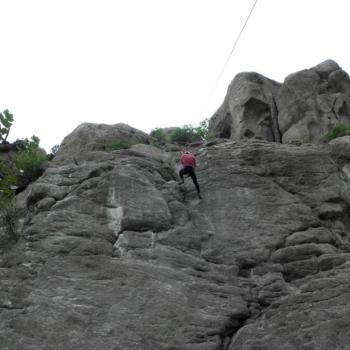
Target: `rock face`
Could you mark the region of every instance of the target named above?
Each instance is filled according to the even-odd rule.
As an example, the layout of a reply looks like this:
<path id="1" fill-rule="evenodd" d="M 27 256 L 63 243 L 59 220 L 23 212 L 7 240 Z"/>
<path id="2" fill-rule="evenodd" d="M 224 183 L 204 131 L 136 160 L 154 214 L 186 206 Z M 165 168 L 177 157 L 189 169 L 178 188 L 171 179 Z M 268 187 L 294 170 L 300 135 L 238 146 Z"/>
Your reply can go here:
<path id="1" fill-rule="evenodd" d="M 17 202 L 28 210 L 22 229 L 23 238 L 8 252 L 2 254 L 0 267 L 0 343 L 3 350 L 41 349 L 172 350 L 195 350 L 346 349 L 350 340 L 349 298 L 350 284 L 349 207 L 350 203 L 349 152 L 337 157 L 338 149 L 346 149 L 349 143 L 346 139 L 328 146 L 305 145 L 297 146 L 256 140 L 240 143 L 230 141 L 196 149 L 200 166 L 197 172 L 204 199 L 200 202 L 189 179 L 184 186 L 177 185 L 174 161 L 178 154 L 162 153 L 149 146 L 135 146 L 131 149 L 109 152 L 95 149 L 80 153 L 78 165 L 64 154 L 49 167 L 41 178 L 20 195 Z"/>
<path id="2" fill-rule="evenodd" d="M 328 60 L 310 69 L 303 70 L 288 76 L 282 84 L 274 82 L 256 73 L 242 73 L 236 76 L 229 88 L 223 104 L 210 120 L 210 135 L 217 137 L 230 138 L 236 140 L 247 138 L 257 138 L 269 141 L 288 143 L 302 142 L 300 143 L 318 142 L 326 132 L 337 124 L 350 122 L 350 80 L 348 74 L 339 67 L 334 61 Z"/>
<path id="3" fill-rule="evenodd" d="M 280 136 L 276 112 L 273 98 L 277 93 L 281 84 L 268 79 L 261 75 L 256 73 L 240 73 L 235 78 L 230 85 L 223 104 L 210 120 L 209 129 L 210 134 L 214 137 L 229 138 L 236 140 L 247 138 L 257 138 L 269 141 L 280 141 Z"/>
<path id="4" fill-rule="evenodd" d="M 126 124 L 121 123 L 113 125 L 87 123 L 83 123 L 76 128 L 73 132 L 64 139 L 55 158 L 55 164 L 62 164 L 71 161 L 78 163 L 80 158 L 84 158 L 83 154 L 87 152 L 104 150 L 107 145 L 116 142 L 121 141 L 127 143 L 129 146 L 141 143 L 148 144 L 150 139 L 149 135 Z"/>

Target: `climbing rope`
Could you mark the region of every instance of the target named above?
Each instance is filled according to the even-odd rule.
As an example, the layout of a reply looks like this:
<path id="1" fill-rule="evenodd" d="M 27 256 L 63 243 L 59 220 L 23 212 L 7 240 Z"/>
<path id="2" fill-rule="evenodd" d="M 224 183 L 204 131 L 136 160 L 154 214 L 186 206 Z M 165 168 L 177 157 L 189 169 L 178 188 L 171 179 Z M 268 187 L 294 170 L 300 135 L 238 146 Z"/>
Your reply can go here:
<path id="1" fill-rule="evenodd" d="M 259 0 L 255 0 L 255 1 L 243 26 L 238 36 L 235 41 L 233 46 L 230 52 L 222 69 L 218 77 L 217 81 L 219 81 L 221 78 L 232 56 L 232 55 L 236 48 L 240 39 L 247 24 L 251 16 L 258 1 Z"/>
<path id="2" fill-rule="evenodd" d="M 258 1 L 259 0 L 255 0 L 255 1 L 238 35 L 230 52 L 223 66 L 209 95 L 206 101 L 210 100 L 225 70 L 235 50 L 242 35 L 253 12 Z"/>

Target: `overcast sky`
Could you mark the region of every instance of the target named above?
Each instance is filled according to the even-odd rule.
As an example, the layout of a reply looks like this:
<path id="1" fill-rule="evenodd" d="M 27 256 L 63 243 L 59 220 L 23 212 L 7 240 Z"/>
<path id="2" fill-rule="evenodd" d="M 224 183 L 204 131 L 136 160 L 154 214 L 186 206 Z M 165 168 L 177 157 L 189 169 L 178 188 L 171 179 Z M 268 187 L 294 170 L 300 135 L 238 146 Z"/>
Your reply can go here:
<path id="1" fill-rule="evenodd" d="M 280 82 L 290 73 L 313 66 L 329 58 L 337 61 L 342 68 L 350 73 L 349 26 L 350 0 L 259 0 L 236 49 L 220 80 L 218 76 L 253 5 L 254 0 L 0 0 L 0 110 L 7 108 L 14 114 L 15 121 L 9 136 L 10 141 L 36 134 L 41 140 L 41 145 L 49 151 L 53 145 L 58 144 L 82 122 L 113 124 L 123 122 L 147 132 L 156 127 L 177 126 L 193 124 L 211 116 L 223 101 L 228 85 L 237 73 L 244 71 L 255 71 Z"/>

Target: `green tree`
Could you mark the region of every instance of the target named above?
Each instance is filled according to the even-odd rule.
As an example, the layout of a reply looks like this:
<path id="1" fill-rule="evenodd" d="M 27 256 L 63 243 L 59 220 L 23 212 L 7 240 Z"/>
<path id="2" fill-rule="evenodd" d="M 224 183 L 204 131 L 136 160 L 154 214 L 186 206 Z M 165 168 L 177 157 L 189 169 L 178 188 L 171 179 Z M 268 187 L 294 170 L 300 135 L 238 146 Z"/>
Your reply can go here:
<path id="1" fill-rule="evenodd" d="M 16 173 L 17 179 L 17 186 L 21 188 L 25 188 L 28 184 L 34 181 L 41 176 L 45 169 L 47 164 L 47 157 L 39 148 L 40 139 L 34 135 L 29 139 L 24 139 L 20 144 L 16 153 L 13 157 L 13 161 Z"/>
<path id="2" fill-rule="evenodd" d="M 155 128 L 150 132 L 151 140 L 151 144 L 158 147 L 164 145 L 169 142 L 176 143 L 183 145 L 193 142 L 201 140 L 208 140 L 208 131 L 209 119 L 203 119 L 197 127 L 190 125 L 183 125 L 185 126 L 175 128 L 172 132 L 166 133 L 164 129 L 160 128 Z"/>
<path id="3" fill-rule="evenodd" d="M 14 188 L 16 187 L 17 179 L 16 172 L 14 168 L 9 165 L 2 162 L 0 164 L 0 171 L 1 175 L 0 182 L 0 210 L 4 208 L 12 199 L 15 193 Z"/>
<path id="4" fill-rule="evenodd" d="M 207 118 L 203 120 L 199 123 L 199 126 L 195 128 L 195 133 L 200 136 L 202 140 L 206 140 L 208 139 L 208 135 L 209 119 Z"/>
<path id="5" fill-rule="evenodd" d="M 201 138 L 196 131 L 196 129 L 189 125 L 186 125 L 182 127 L 178 127 L 173 131 L 171 132 L 170 137 L 170 141 L 181 145 L 185 145 L 192 142 L 200 140 Z"/>
<path id="6" fill-rule="evenodd" d="M 154 128 L 156 129 L 152 129 L 150 133 L 151 139 L 151 144 L 158 147 L 164 145 L 168 142 L 168 139 L 164 129 L 160 128 Z"/>
<path id="7" fill-rule="evenodd" d="M 0 113 L 0 141 L 3 143 L 5 143 L 9 134 L 11 126 L 12 126 L 13 122 L 13 116 L 7 109 Z"/>
<path id="8" fill-rule="evenodd" d="M 56 155 L 59 149 L 60 145 L 57 144 L 52 147 L 50 152 L 47 156 L 48 160 L 52 160 Z"/>

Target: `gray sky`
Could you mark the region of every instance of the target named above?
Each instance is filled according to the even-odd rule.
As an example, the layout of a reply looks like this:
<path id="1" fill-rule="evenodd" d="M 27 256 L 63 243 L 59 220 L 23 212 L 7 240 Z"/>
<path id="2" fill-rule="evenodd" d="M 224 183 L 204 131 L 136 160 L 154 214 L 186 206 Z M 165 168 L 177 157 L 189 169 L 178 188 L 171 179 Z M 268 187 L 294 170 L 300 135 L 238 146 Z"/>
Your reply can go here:
<path id="1" fill-rule="evenodd" d="M 42 146 L 49 151 L 53 145 L 58 144 L 80 123 L 88 122 L 112 124 L 123 122 L 147 132 L 153 128 L 197 123 L 213 114 L 223 101 L 229 83 L 240 71 L 255 71 L 277 81 L 283 81 L 288 74 L 313 66 L 329 58 L 338 62 L 343 69 L 350 72 L 350 52 L 348 48 L 348 21 L 350 6 L 348 0 L 259 0 L 237 47 L 221 79 L 217 82 L 218 76 L 255 0 L 0 0 L 0 41 L 1 45 L 0 66 L 0 110 L 7 108 L 14 114 L 15 122 L 9 137 L 10 141 L 35 134 L 40 137 Z"/>

